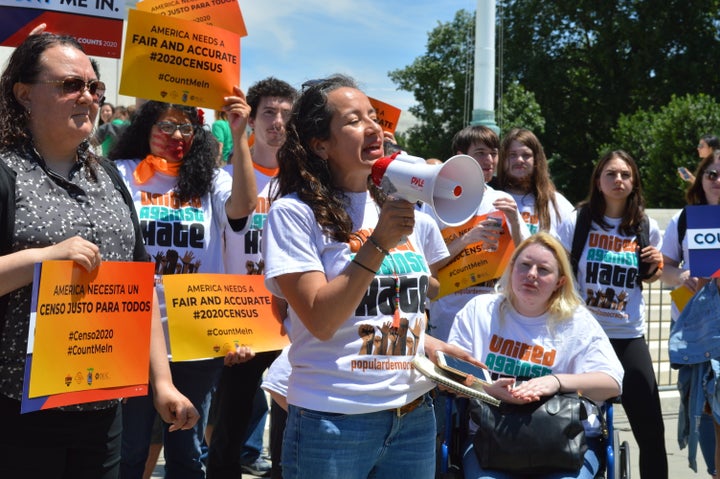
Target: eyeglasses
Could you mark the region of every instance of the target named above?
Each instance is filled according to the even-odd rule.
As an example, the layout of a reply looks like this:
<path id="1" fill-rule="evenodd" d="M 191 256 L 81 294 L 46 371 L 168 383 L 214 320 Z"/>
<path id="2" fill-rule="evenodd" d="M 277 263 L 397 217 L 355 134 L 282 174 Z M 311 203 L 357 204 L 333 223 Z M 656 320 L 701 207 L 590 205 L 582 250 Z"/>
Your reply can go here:
<path id="1" fill-rule="evenodd" d="M 63 94 L 66 95 L 81 94 L 85 92 L 85 90 L 89 91 L 92 96 L 97 98 L 98 102 L 101 102 L 104 98 L 104 94 L 106 90 L 106 86 L 104 82 L 97 80 L 90 80 L 86 81 L 80 78 L 74 77 L 68 77 L 61 80 L 55 80 L 41 81 L 36 83 L 61 85 Z"/>
<path id="2" fill-rule="evenodd" d="M 155 124 L 161 132 L 167 135 L 173 135 L 178 129 L 183 137 L 188 137 L 192 135 L 194 131 L 194 126 L 190 123 L 178 124 L 168 121 L 160 121 Z"/>
<path id="3" fill-rule="evenodd" d="M 705 170 L 703 174 L 707 178 L 711 181 L 715 181 L 718 179 L 719 175 L 718 171 L 714 169 L 709 169 L 711 170 Z"/>

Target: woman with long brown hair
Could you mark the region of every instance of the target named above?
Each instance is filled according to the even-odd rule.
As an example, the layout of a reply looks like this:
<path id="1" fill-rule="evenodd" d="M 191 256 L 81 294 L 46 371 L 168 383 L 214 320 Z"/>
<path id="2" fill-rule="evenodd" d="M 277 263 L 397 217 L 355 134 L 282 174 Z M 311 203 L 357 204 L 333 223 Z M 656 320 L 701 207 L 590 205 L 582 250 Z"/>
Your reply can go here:
<path id="1" fill-rule="evenodd" d="M 503 136 L 497 169 L 497 188 L 510 194 L 517 204 L 518 209 L 532 234 L 541 231 L 554 232 L 559 224 L 573 214 L 574 207 L 564 196 L 557 191 L 550 175 L 548 160 L 541 143 L 532 131 L 516 127 Z"/>
<path id="2" fill-rule="evenodd" d="M 558 235 L 566 248 L 574 257 L 573 246 L 576 231 L 586 231 L 582 251 L 577 253 L 577 281 L 581 297 L 607 334 L 624 368 L 622 403 L 640 450 L 640 469 L 642 478 L 667 478 L 668 470 L 664 436 L 664 427 L 657 383 L 649 350 L 645 337 L 645 303 L 643 298 L 641 282 L 652 282 L 659 279 L 663 271 L 660 231 L 656 221 L 646 215 L 640 175 L 636 162 L 626 151 L 616 150 L 605 154 L 596 165 L 592 174 L 588 199 L 580 205 L 579 214 L 559 226 Z M 583 208 L 589 211 L 589 226 L 584 229 Z"/>

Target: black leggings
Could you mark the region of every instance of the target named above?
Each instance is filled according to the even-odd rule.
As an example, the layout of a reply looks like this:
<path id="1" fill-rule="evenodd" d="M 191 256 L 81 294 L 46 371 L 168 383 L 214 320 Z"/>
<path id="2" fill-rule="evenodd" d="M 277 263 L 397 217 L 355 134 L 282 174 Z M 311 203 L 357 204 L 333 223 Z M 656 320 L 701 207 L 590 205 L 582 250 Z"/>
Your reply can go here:
<path id="1" fill-rule="evenodd" d="M 657 384 L 648 347 L 644 337 L 630 339 L 610 339 L 611 343 L 624 369 L 622 404 L 639 447 L 639 467 L 641 479 L 668 479 L 668 467 L 664 436 L 664 426 Z"/>
<path id="2" fill-rule="evenodd" d="M 278 351 L 257 353 L 254 358 L 249 361 L 229 367 L 223 367 L 219 382 L 215 394 L 214 426 L 208 453 L 206 476 L 209 479 L 241 478 L 241 453 L 247 438 L 252 408 L 256 393 L 262 381 L 262 375 L 278 355 Z"/>
<path id="3" fill-rule="evenodd" d="M 272 462 L 271 479 L 282 479 L 281 461 L 282 453 L 282 445 L 285 427 L 287 420 L 287 412 L 276 402 L 272 399 L 270 410 L 270 433 L 269 442 L 270 454 Z"/>

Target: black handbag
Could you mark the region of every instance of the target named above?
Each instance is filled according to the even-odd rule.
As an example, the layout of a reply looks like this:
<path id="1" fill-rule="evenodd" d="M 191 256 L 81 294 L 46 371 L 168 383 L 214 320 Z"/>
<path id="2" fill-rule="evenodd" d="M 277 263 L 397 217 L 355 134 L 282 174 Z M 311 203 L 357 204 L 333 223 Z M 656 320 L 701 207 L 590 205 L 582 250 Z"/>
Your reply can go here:
<path id="1" fill-rule="evenodd" d="M 515 473 L 544 473 L 562 471 L 579 471 L 582 466 L 587 446 L 583 421 L 587 419 L 587 412 L 581 398 L 575 392 L 545 397 L 536 402 L 520 405 L 503 403 L 498 407 L 474 399 L 470 407 L 470 417 L 479 427 L 473 438 L 474 449 L 482 469 L 493 469 Z"/>

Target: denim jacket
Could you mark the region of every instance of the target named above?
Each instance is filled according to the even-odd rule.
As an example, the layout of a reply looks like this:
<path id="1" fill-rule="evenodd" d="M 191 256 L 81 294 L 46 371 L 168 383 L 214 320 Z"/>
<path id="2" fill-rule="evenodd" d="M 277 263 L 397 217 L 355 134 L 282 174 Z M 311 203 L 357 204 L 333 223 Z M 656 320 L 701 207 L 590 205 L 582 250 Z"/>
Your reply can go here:
<path id="1" fill-rule="evenodd" d="M 711 281 L 701 288 L 689 301 L 672 327 L 669 342 L 669 352 L 670 362 L 676 366 L 702 363 L 715 358 L 720 358 L 720 295 L 715 281 Z"/>
<path id="2" fill-rule="evenodd" d="M 717 364 L 716 358 L 720 358 L 720 297 L 715 281 L 710 281 L 693 296 L 671 328 L 669 343 L 669 356 L 673 367 L 679 368 L 678 385 L 681 401 L 678 420 L 678 442 L 681 449 L 688 445 L 688 458 L 690 468 L 697 472 L 696 456 L 699 439 L 698 428 L 706 400 L 712 405 L 715 391 L 707 391 L 711 368 L 711 361 Z M 714 381 L 711 381 L 711 388 L 714 389 Z"/>
<path id="3" fill-rule="evenodd" d="M 703 386 L 710 368 L 710 361 L 681 367 L 678 372 L 677 386 L 680 396 L 680 404 L 678 412 L 677 431 L 677 438 L 680 449 L 688 448 L 688 466 L 697 473 L 697 451 L 701 441 L 699 428 L 701 419 L 704 413 L 704 408 L 706 397 Z"/>

